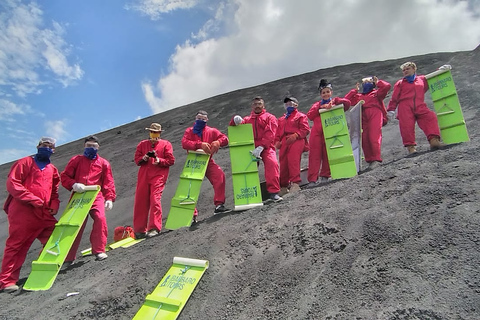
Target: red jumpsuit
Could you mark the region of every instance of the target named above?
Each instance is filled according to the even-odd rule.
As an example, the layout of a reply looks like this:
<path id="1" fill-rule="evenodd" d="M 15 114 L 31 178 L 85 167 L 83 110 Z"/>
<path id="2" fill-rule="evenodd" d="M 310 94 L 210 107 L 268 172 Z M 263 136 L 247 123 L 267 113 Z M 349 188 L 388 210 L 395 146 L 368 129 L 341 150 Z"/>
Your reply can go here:
<path id="1" fill-rule="evenodd" d="M 278 125 L 278 122 L 275 116 L 267 112 L 263 109 L 261 113 L 256 114 L 253 110 L 250 115 L 243 118 L 242 124 L 248 123 L 252 124 L 254 136 L 255 147 L 261 146 L 265 147 L 261 154 L 262 160 L 264 164 L 266 187 L 268 193 L 273 194 L 280 192 L 279 174 L 279 170 L 274 143 L 275 136 Z M 233 117 L 228 125 L 235 125 Z"/>
<path id="2" fill-rule="evenodd" d="M 324 135 L 323 131 L 322 122 L 320 117 L 319 110 L 324 108 L 320 100 L 312 105 L 306 116 L 313 122 L 313 124 L 310 135 L 309 142 L 310 149 L 309 154 L 308 179 L 309 182 L 316 182 L 319 176 L 327 178 L 331 176 L 328 160 Z M 332 104 L 335 105 L 344 104 L 344 110 L 348 110 L 350 106 L 350 100 L 337 97 L 332 99 Z M 320 169 L 320 175 L 318 174 Z"/>
<path id="3" fill-rule="evenodd" d="M 227 136 L 214 127 L 205 126 L 202 133 L 202 138 L 193 132 L 193 127 L 187 128 L 182 139 L 182 147 L 186 150 L 194 150 L 201 149 L 202 142 L 206 142 L 210 144 L 215 140 L 219 141 L 221 147 L 228 146 L 228 140 Z M 212 185 L 214 189 L 214 204 L 217 206 L 225 203 L 225 175 L 221 167 L 217 165 L 213 159 L 213 154 L 210 158 L 205 175 Z"/>
<path id="4" fill-rule="evenodd" d="M 300 175 L 301 169 L 301 157 L 305 147 L 306 141 L 306 137 L 309 133 L 310 129 L 307 116 L 295 108 L 288 118 L 284 116 L 278 118 L 278 127 L 275 138 L 275 143 L 279 142 L 281 143 L 279 155 L 280 163 L 280 187 L 287 187 L 291 183 L 300 183 L 301 179 Z M 286 137 L 292 134 L 296 134 L 296 140 L 292 142 L 287 142 Z"/>
<path id="5" fill-rule="evenodd" d="M 360 93 L 355 89 L 353 89 L 344 97 L 350 101 L 352 105 L 356 105 L 360 100 L 364 100 L 364 104 L 362 106 L 362 148 L 364 153 L 365 161 L 368 163 L 375 161 L 382 161 L 381 153 L 382 135 L 382 131 L 383 121 L 386 116 L 386 109 L 383 101 L 391 88 L 391 85 L 387 82 L 379 79 L 376 86 L 377 88 L 365 94 Z"/>
<path id="6" fill-rule="evenodd" d="M 133 227 L 135 233 L 144 233 L 151 230 L 161 231 L 162 227 L 162 212 L 161 199 L 164 188 L 168 178 L 169 171 L 169 167 L 173 165 L 175 161 L 173 153 L 173 148 L 170 142 L 166 140 L 161 139 L 156 141 L 146 140 L 141 141 L 137 146 L 134 159 L 139 168 L 134 206 Z M 143 161 L 143 157 L 147 152 L 155 150 L 157 156 L 160 160 L 158 164 L 154 164 L 155 158 L 148 158 L 148 161 Z"/>
<path id="7" fill-rule="evenodd" d="M 9 194 L 4 206 L 9 224 L 9 235 L 6 241 L 3 257 L 0 278 L 0 289 L 16 284 L 19 278 L 21 268 L 31 245 L 37 238 L 44 246 L 53 231 L 57 221 L 52 214 L 56 214 L 59 207 L 58 190 L 60 179 L 57 168 L 50 163 L 41 171 L 32 157 L 26 157 L 15 162 L 11 169 L 6 182 L 6 187 Z M 51 214 L 48 209 L 53 210 Z"/>
<path id="8" fill-rule="evenodd" d="M 93 220 L 93 226 L 90 236 L 90 240 L 93 254 L 105 252 L 105 248 L 107 243 L 108 229 L 105 214 L 105 200 L 115 201 L 116 195 L 113 175 L 110 164 L 107 160 L 99 156 L 92 160 L 83 155 L 78 155 L 71 158 L 61 175 L 61 185 L 71 192 L 73 184 L 77 183 L 81 183 L 85 185 L 98 185 L 102 188 L 93 203 L 89 213 Z M 75 260 L 77 251 L 88 219 L 86 219 L 80 230 L 65 260 L 66 261 L 71 261 Z"/>
<path id="9" fill-rule="evenodd" d="M 417 75 L 413 83 L 409 83 L 406 79 L 401 79 L 395 83 L 392 96 L 387 109 L 389 111 L 395 111 L 398 106 L 397 117 L 399 121 L 399 126 L 404 146 L 416 145 L 415 136 L 415 120 L 428 138 L 429 141 L 436 136 L 440 137 L 440 132 L 437 118 L 435 113 L 429 109 L 424 101 L 424 96 L 429 87 L 426 80 L 425 76 L 421 75 Z"/>

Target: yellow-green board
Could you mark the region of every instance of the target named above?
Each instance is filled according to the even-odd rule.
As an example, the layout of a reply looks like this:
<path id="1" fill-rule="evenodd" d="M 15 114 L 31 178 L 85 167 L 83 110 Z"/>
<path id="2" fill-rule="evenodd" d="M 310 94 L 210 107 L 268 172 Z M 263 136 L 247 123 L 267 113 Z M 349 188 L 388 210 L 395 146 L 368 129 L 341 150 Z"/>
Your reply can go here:
<path id="1" fill-rule="evenodd" d="M 343 105 L 333 106 L 331 109 L 320 109 L 319 113 L 322 120 L 322 125 L 324 133 L 327 152 L 332 179 L 350 178 L 357 175 L 357 169 L 353 153 L 346 119 Z"/>
<path id="2" fill-rule="evenodd" d="M 32 262 L 32 269 L 22 289 L 29 291 L 36 291 L 47 290 L 51 288 L 66 257 L 78 233 L 86 218 L 95 199 L 101 188 L 96 186 L 85 186 L 86 191 L 82 193 L 76 193 L 74 192 L 63 214 L 57 223 L 53 232 L 43 249 L 38 259 Z"/>
<path id="3" fill-rule="evenodd" d="M 183 227 L 190 226 L 193 218 L 194 211 L 198 201 L 202 184 L 209 161 L 210 156 L 201 150 L 197 151 L 188 151 L 188 155 L 182 172 L 179 181 L 175 194 L 171 201 L 171 206 L 165 226 L 166 229 L 174 230 Z"/>
<path id="4" fill-rule="evenodd" d="M 464 142 L 469 141 L 469 138 L 464 118 L 451 72 L 448 68 L 445 70 L 438 70 L 425 76 L 426 77 L 434 106 L 435 111 L 437 115 L 441 136 L 444 143 L 449 144 Z"/>
<path id="5" fill-rule="evenodd" d="M 171 267 L 151 294 L 147 295 L 146 300 L 133 318 L 135 320 L 172 320 L 176 319 L 185 306 L 187 301 L 209 265 L 208 260 L 202 260 L 178 257 L 174 257 L 172 266 Z"/>
<path id="6" fill-rule="evenodd" d="M 244 124 L 236 126 L 228 126 L 229 147 L 232 171 L 232 179 L 234 195 L 235 211 L 240 211 L 263 205 L 262 198 L 262 194 L 260 186 L 260 181 L 258 173 L 258 159 L 250 153 L 255 148 L 252 124 Z"/>

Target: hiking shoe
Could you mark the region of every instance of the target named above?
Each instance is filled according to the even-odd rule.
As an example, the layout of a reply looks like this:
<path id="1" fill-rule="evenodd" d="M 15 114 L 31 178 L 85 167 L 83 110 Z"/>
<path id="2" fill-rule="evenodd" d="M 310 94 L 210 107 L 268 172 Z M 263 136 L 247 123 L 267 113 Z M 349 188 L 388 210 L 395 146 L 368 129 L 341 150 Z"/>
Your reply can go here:
<path id="1" fill-rule="evenodd" d="M 317 182 L 309 182 L 307 186 L 307 188 L 312 188 L 318 186 L 319 183 Z"/>
<path id="2" fill-rule="evenodd" d="M 438 137 L 433 137 L 433 138 L 429 140 L 430 148 L 432 150 L 437 150 L 442 147 L 445 146 L 444 144 L 440 142 L 440 138 Z"/>
<path id="3" fill-rule="evenodd" d="M 135 233 L 134 236 L 135 234 L 135 239 L 138 239 L 136 240 L 146 238 L 146 233 Z"/>
<path id="4" fill-rule="evenodd" d="M 197 223 L 197 216 L 194 216 L 192 220 L 192 225 Z"/>
<path id="5" fill-rule="evenodd" d="M 288 193 L 289 193 L 289 191 L 287 187 L 281 187 L 279 194 L 279 196 L 283 196 Z"/>
<path id="6" fill-rule="evenodd" d="M 63 271 L 69 269 L 71 265 L 72 266 L 74 263 L 74 261 L 65 261 L 62 265 L 60 269 L 60 271 Z"/>
<path id="7" fill-rule="evenodd" d="M 98 253 L 94 256 L 96 256 L 96 260 L 99 261 L 105 260 L 108 256 L 107 254 L 102 252 L 103 253 Z"/>
<path id="8" fill-rule="evenodd" d="M 381 166 L 381 162 L 377 161 L 373 161 L 369 163 L 368 168 L 370 170 L 376 169 L 377 168 Z"/>
<path id="9" fill-rule="evenodd" d="M 290 184 L 289 193 L 294 193 L 300 191 L 301 189 L 298 183 L 292 183 Z"/>
<path id="10" fill-rule="evenodd" d="M 283 200 L 282 196 L 281 198 L 277 193 L 274 193 L 270 194 L 270 199 L 274 201 L 274 202 L 278 202 Z"/>
<path id="11" fill-rule="evenodd" d="M 406 145 L 408 153 L 411 155 L 411 154 L 415 154 L 417 152 L 416 147 L 415 145 L 408 145 L 407 147 Z"/>
<path id="12" fill-rule="evenodd" d="M 155 237 L 155 236 L 159 235 L 159 232 L 155 229 L 153 229 L 151 230 L 146 233 L 146 237 L 149 238 Z"/>
<path id="13" fill-rule="evenodd" d="M 329 178 L 327 177 L 322 177 L 324 176 L 320 177 L 319 183 L 323 183 L 321 184 L 328 182 L 329 180 Z"/>
<path id="14" fill-rule="evenodd" d="M 3 292 L 8 293 L 12 293 L 18 290 L 19 290 L 19 286 L 15 284 L 7 286 L 3 290 Z"/>
<path id="15" fill-rule="evenodd" d="M 214 211 L 214 215 L 217 214 L 230 212 L 232 210 L 225 208 L 226 207 L 222 204 L 217 206 L 216 207 Z"/>

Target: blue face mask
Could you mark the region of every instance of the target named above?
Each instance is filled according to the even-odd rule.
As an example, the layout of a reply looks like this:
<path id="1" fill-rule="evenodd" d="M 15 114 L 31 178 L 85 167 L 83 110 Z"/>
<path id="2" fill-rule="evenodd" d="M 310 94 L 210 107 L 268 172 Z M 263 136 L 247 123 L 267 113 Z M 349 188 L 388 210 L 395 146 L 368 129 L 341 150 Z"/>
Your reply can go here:
<path id="1" fill-rule="evenodd" d="M 196 120 L 194 125 L 193 128 L 193 132 L 199 136 L 201 136 L 206 125 L 206 121 L 200 120 Z"/>
<path id="2" fill-rule="evenodd" d="M 295 107 L 291 106 L 290 106 L 286 107 L 287 114 L 286 112 L 285 118 L 288 118 L 295 109 Z"/>
<path id="3" fill-rule="evenodd" d="M 404 77 L 409 83 L 413 83 L 416 77 L 416 74 L 415 74 L 408 76 Z"/>
<path id="4" fill-rule="evenodd" d="M 37 154 L 35 155 L 34 160 L 40 169 L 43 170 L 50 162 L 50 157 L 53 153 L 53 149 L 46 147 L 41 147 L 37 149 Z"/>
<path id="5" fill-rule="evenodd" d="M 321 105 L 326 104 L 327 104 L 333 99 L 331 98 L 325 100 L 323 99 L 322 98 Z"/>
<path id="6" fill-rule="evenodd" d="M 88 147 L 84 149 L 84 156 L 92 160 L 96 158 L 97 156 L 97 149 L 92 147 Z"/>
<path id="7" fill-rule="evenodd" d="M 374 89 L 375 85 L 374 83 L 370 82 L 365 82 L 363 83 L 362 84 L 362 89 L 361 93 L 364 94 L 366 94 L 370 92 Z"/>

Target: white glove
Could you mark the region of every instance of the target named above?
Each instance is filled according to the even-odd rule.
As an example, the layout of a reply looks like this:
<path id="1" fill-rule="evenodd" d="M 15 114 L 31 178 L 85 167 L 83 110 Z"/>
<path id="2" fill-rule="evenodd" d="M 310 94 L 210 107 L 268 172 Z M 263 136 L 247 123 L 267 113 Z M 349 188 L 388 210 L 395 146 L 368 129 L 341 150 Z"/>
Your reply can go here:
<path id="1" fill-rule="evenodd" d="M 243 120 L 243 118 L 241 116 L 237 115 L 234 117 L 234 121 L 235 125 L 240 125 Z"/>
<path id="2" fill-rule="evenodd" d="M 81 193 L 85 192 L 85 185 L 81 183 L 74 183 L 72 187 L 73 191 L 77 193 Z"/>
<path id="3" fill-rule="evenodd" d="M 250 151 L 252 155 L 256 157 L 257 158 L 261 158 L 261 154 L 264 149 L 264 147 L 263 146 L 259 146 L 254 149 L 255 150 Z"/>
<path id="4" fill-rule="evenodd" d="M 112 209 L 113 207 L 113 202 L 110 200 L 106 200 L 105 203 L 105 209 L 108 211 Z"/>
<path id="5" fill-rule="evenodd" d="M 388 119 L 391 120 L 395 119 L 395 111 L 388 111 L 387 114 Z"/>
<path id="6" fill-rule="evenodd" d="M 442 66 L 437 69 L 439 70 L 450 70 L 452 69 L 451 65 L 449 65 L 445 64 L 447 65 L 442 65 Z"/>

